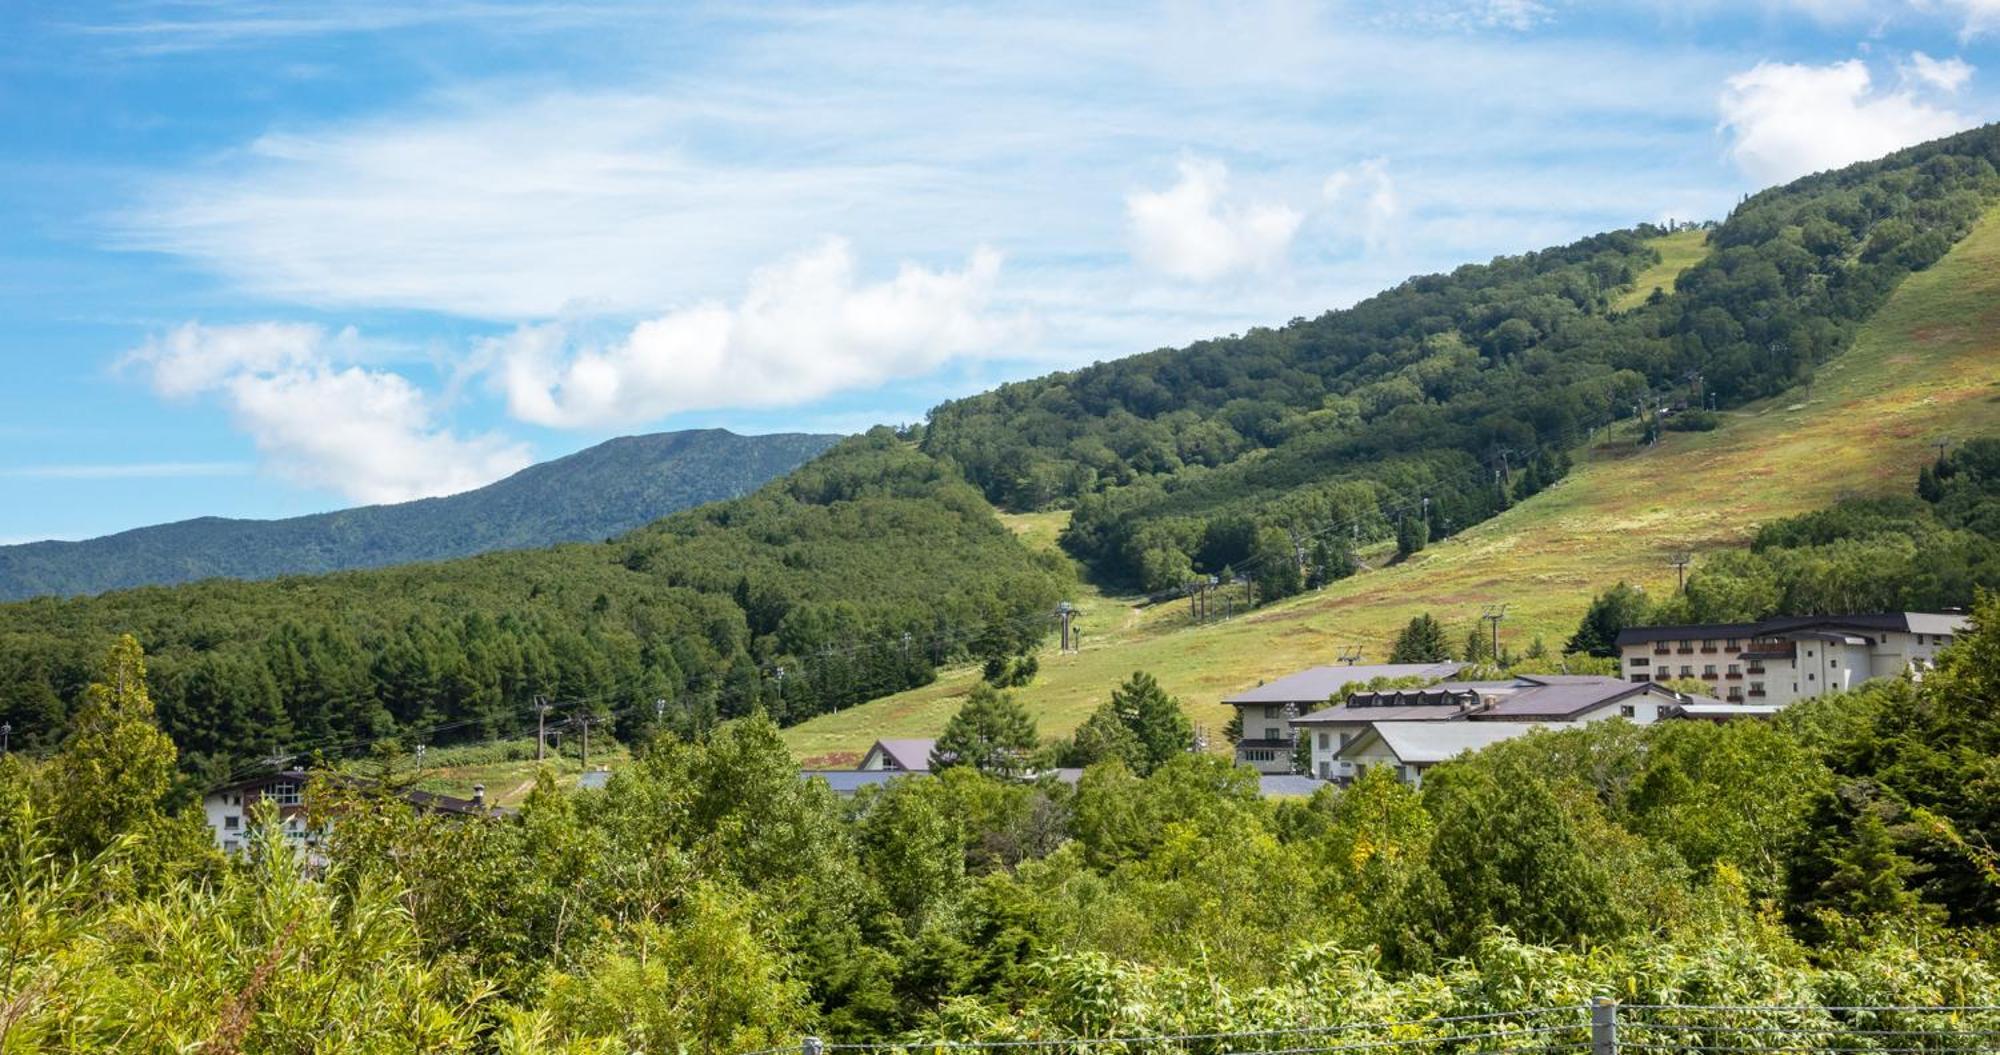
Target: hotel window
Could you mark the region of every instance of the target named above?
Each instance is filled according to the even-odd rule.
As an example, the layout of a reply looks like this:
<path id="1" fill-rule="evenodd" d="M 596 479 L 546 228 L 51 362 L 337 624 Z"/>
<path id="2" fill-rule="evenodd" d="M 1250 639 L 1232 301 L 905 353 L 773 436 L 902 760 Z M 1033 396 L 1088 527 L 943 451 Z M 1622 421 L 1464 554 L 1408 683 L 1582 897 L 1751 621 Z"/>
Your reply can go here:
<path id="1" fill-rule="evenodd" d="M 280 806 L 297 806 L 302 802 L 300 785 L 294 782 L 284 782 L 272 785 L 268 790 L 267 795 L 271 801 Z"/>
<path id="2" fill-rule="evenodd" d="M 1330 738 L 1328 733 L 1323 731 L 1318 734 L 1318 745 L 1320 749 L 1325 750 L 1329 748 L 1329 742 Z"/>
<path id="3" fill-rule="evenodd" d="M 241 816 L 233 815 L 228 815 L 223 818 L 223 826 L 225 830 L 238 830 L 240 827 Z"/>
<path id="4" fill-rule="evenodd" d="M 1683 665 L 1680 669 L 1681 677 L 1694 677 L 1694 671 L 1692 665 Z"/>
<path id="5" fill-rule="evenodd" d="M 1703 677 L 1712 678 L 1717 675 L 1717 667 L 1713 664 L 1706 664 L 1703 668 Z"/>

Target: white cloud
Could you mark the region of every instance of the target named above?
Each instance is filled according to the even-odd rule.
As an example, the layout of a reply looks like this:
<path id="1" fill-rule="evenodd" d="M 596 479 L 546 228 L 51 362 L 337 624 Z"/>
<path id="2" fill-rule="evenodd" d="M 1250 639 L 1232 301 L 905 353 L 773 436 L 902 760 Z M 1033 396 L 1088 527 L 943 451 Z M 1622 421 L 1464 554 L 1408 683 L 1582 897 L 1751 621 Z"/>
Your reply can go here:
<path id="1" fill-rule="evenodd" d="M 1956 93 L 1970 80 L 1975 69 L 1961 58 L 1935 59 L 1918 50 L 1913 52 L 1905 69 L 1906 75 L 1922 83 L 1945 93 Z"/>
<path id="2" fill-rule="evenodd" d="M 954 359 L 988 353 L 1019 332 L 1019 324 L 990 316 L 987 307 L 1000 265 L 1000 255 L 982 247 L 960 271 L 934 271 L 906 263 L 889 281 L 863 283 L 848 243 L 835 239 L 754 272 L 739 303 L 701 303 L 639 323 L 619 340 L 605 347 L 577 347 L 560 325 L 525 327 L 487 347 L 512 413 L 521 420 L 562 428 L 638 422 L 688 410 L 795 405 L 840 391 L 929 372 Z"/>
<path id="3" fill-rule="evenodd" d="M 1941 12 L 1960 22 L 1960 39 L 1969 40 L 2000 29 L 2000 0 L 1913 0 L 1913 5 L 1920 10 L 1930 12 Z"/>
<path id="4" fill-rule="evenodd" d="M 1868 67 L 1858 59 L 1822 66 L 1766 62 L 1728 79 L 1720 98 L 1721 126 L 1730 137 L 1729 156 L 1748 174 L 1762 181 L 1777 182 L 1871 158 L 1970 126 L 1973 120 L 1922 98 L 1912 85 L 1889 91 L 1873 91 Z"/>
<path id="5" fill-rule="evenodd" d="M 190 323 L 151 341 L 125 358 L 125 364 L 147 368 L 156 392 L 179 399 L 213 392 L 227 405 L 238 427 L 251 436 L 269 469 L 300 484 L 339 492 L 361 502 L 390 502 L 465 491 L 521 469 L 532 461 L 527 447 L 491 433 L 462 438 L 439 424 L 424 392 L 399 374 L 341 362 L 359 340 L 351 329 L 330 335 L 315 325 L 280 323 L 208 326 Z"/>
<path id="6" fill-rule="evenodd" d="M 1229 195 L 1227 166 L 1218 161 L 1187 157 L 1178 163 L 1179 181 L 1167 190 L 1134 192 L 1125 199 L 1135 258 L 1145 267 L 1173 277 L 1201 283 L 1241 272 L 1270 270 L 1283 261 L 1304 216 L 1286 205 L 1235 201 Z"/>
<path id="7" fill-rule="evenodd" d="M 1379 251 L 1391 243 L 1397 232 L 1396 227 L 1404 212 L 1385 158 L 1375 158 L 1336 172 L 1325 181 L 1321 192 L 1329 208 L 1343 212 L 1352 209 L 1358 220 L 1354 224 L 1370 251 Z"/>

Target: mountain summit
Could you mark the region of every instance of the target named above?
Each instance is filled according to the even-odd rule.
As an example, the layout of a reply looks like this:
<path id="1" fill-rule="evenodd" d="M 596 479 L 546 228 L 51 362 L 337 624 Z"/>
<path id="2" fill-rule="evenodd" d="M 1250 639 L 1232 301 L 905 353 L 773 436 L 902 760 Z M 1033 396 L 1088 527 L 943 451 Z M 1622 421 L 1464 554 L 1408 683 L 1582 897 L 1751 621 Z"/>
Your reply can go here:
<path id="1" fill-rule="evenodd" d="M 145 585 L 165 585 L 213 577 L 248 579 L 373 567 L 604 538 L 620 534 L 677 510 L 744 494 L 816 457 L 839 439 L 835 436 L 807 434 L 740 436 L 719 428 L 622 437 L 528 468 L 492 484 L 455 495 L 274 520 L 207 517 L 136 529 L 83 541 L 47 541 L 0 547 L 0 600 L 93 593 Z"/>

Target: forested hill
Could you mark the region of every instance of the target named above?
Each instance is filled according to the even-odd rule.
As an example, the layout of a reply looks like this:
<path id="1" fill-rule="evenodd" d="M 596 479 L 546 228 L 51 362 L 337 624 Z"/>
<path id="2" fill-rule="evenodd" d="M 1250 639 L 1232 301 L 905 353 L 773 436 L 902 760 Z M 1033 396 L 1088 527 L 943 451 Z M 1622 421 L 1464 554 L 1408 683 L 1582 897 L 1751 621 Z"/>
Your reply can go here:
<path id="1" fill-rule="evenodd" d="M 277 520 L 243 520 L 209 517 L 143 528 L 80 542 L 42 542 L 0 547 L 0 600 L 85 594 L 144 585 L 171 584 L 218 576 L 245 579 L 372 567 L 608 538 L 679 510 L 748 493 L 830 448 L 840 437 L 805 434 L 740 436 L 719 428 L 623 437 L 526 469 L 490 485 L 457 495 Z"/>
<path id="2" fill-rule="evenodd" d="M 209 776 L 274 752 L 346 754 L 388 735 L 438 743 L 534 730 L 537 695 L 557 702 L 560 716 L 595 715 L 622 738 L 664 721 L 687 734 L 760 707 L 784 723 L 929 681 L 937 664 L 984 652 L 1012 654 L 1042 636 L 1071 578 L 1066 562 L 1030 551 L 1002 525 L 977 490 L 885 429 L 849 441 L 752 495 L 683 511 L 610 541 L 488 554 L 446 562 L 252 582 L 223 580 L 0 605 L 0 721 L 12 723 L 14 747 L 34 750 L 58 742 L 98 656 L 118 634 L 133 633 L 145 647 L 161 723 L 180 747 L 186 767 Z"/>
<path id="3" fill-rule="evenodd" d="M 1661 407 L 1732 406 L 1806 383 L 1907 273 L 1932 265 L 2000 198 L 2000 126 L 1989 126 L 1753 195 L 1708 234 L 1708 253 L 1668 290 L 1619 311 L 1639 272 L 1659 260 L 1649 227 L 1594 236 L 1574 244 L 1413 279 L 1343 311 L 1005 386 L 934 410 L 924 449 L 954 462 L 997 503 L 1019 510 L 1074 505 L 1064 546 L 1108 576 L 1157 590 L 1229 568 L 1288 566 L 1307 538 L 1344 544 L 1404 532 L 1406 546 L 1455 532 L 1534 492 L 1567 471 L 1567 452 L 1599 426 L 1643 412 L 1657 428 Z M 1338 552 L 1313 563 L 1348 565 Z"/>

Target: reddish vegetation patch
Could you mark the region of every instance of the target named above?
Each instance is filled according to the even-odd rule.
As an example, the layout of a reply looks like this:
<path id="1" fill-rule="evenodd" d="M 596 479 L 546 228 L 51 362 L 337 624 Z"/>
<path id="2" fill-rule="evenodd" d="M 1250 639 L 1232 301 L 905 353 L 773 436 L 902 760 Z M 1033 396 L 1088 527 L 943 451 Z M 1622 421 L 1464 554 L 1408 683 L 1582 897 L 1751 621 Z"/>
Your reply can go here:
<path id="1" fill-rule="evenodd" d="M 861 752 L 839 751 L 803 758 L 800 767 L 810 770 L 840 770 L 851 769 L 860 762 Z"/>

